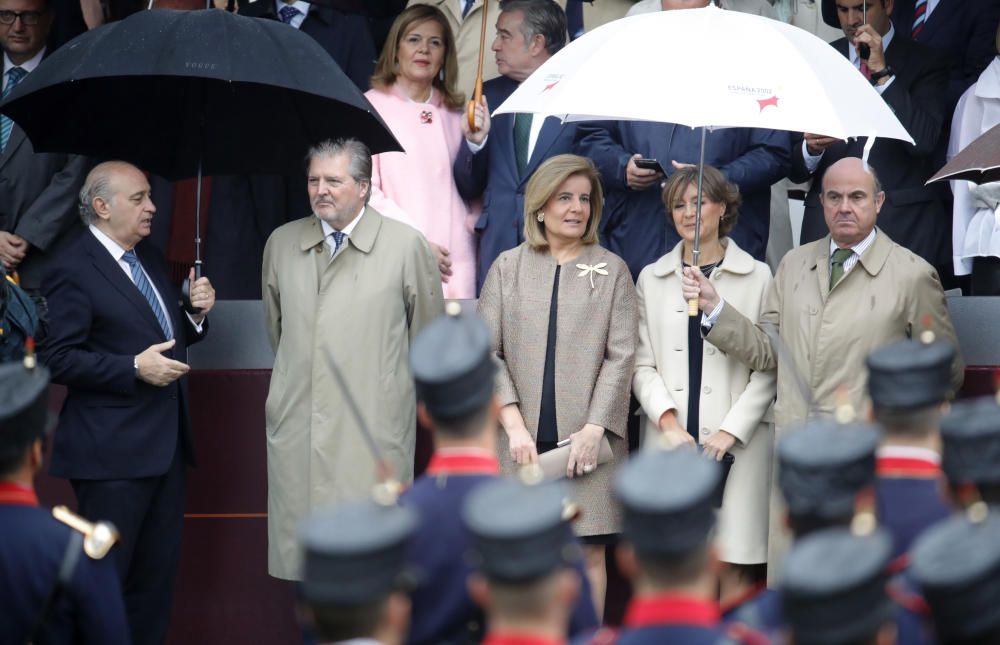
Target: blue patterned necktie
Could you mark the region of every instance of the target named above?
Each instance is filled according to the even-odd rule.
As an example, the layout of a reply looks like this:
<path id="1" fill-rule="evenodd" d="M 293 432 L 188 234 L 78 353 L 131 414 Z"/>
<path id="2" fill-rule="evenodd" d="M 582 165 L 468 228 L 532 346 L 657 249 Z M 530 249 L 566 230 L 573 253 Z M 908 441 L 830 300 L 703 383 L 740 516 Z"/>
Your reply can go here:
<path id="1" fill-rule="evenodd" d="M 18 83 L 27 73 L 22 67 L 12 67 L 7 74 L 8 78 L 2 92 L 2 98 L 6 98 Z M 0 116 L 0 150 L 5 149 L 10 137 L 13 122 L 8 116 Z"/>
<path id="2" fill-rule="evenodd" d="M 341 247 L 346 237 L 346 234 L 340 231 L 333 231 L 328 235 L 333 238 L 334 244 L 331 253 L 331 257 L 335 255 Z"/>
<path id="3" fill-rule="evenodd" d="M 134 283 L 150 306 L 167 340 L 171 339 L 172 335 L 170 329 L 165 313 L 160 305 L 152 286 L 147 279 L 137 256 L 133 250 L 128 250 L 121 258 L 129 265 Z"/>
<path id="4" fill-rule="evenodd" d="M 472 8 L 476 0 L 464 0 L 464 5 L 462 11 L 462 15 L 463 19 L 466 17 Z"/>
<path id="5" fill-rule="evenodd" d="M 301 13 L 298 9 L 292 6 L 283 6 L 279 11 L 279 15 L 282 22 L 286 24 L 291 24 L 292 20 Z"/>

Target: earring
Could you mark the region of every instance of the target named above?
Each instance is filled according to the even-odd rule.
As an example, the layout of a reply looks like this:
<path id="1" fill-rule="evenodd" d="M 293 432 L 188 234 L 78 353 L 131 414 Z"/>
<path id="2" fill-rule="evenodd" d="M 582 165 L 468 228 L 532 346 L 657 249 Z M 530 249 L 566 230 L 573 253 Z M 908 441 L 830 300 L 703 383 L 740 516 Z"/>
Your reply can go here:
<path id="1" fill-rule="evenodd" d="M 544 214 L 542 211 L 538 211 L 536 215 L 536 218 L 539 223 L 542 223 L 544 220 Z"/>
<path id="2" fill-rule="evenodd" d="M 438 76 L 440 81 L 443 83 L 445 79 L 445 74 L 443 66 L 442 67 L 439 71 L 439 72 Z"/>

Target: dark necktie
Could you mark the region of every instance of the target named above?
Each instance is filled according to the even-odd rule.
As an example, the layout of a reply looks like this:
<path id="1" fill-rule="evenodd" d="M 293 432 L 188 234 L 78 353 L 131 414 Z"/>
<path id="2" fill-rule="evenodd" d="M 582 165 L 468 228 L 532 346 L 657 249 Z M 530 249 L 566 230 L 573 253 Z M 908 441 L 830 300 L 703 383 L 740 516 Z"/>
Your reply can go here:
<path id="1" fill-rule="evenodd" d="M 843 278 L 845 272 L 844 268 L 844 264 L 855 252 L 850 248 L 846 249 L 838 248 L 833 252 L 831 265 L 830 282 L 830 290 Z"/>
<path id="2" fill-rule="evenodd" d="M 472 8 L 475 3 L 475 0 L 464 0 L 464 5 L 462 11 L 462 17 L 465 18 Z"/>
<path id="3" fill-rule="evenodd" d="M 915 41 L 924 27 L 927 17 L 926 13 L 927 7 L 927 0 L 916 0 L 914 8 L 914 17 L 911 32 L 911 36 Z"/>
<path id="4" fill-rule="evenodd" d="M 523 177 L 528 165 L 528 152 L 532 119 L 532 113 L 516 113 L 514 122 L 513 133 L 515 158 L 519 176 Z"/>
<path id="5" fill-rule="evenodd" d="M 157 298 L 152 286 L 147 279 L 137 256 L 133 250 L 128 250 L 121 258 L 129 265 L 134 283 L 149 304 L 164 334 L 164 337 L 169 340 L 172 336 L 166 316 Z"/>
<path id="6" fill-rule="evenodd" d="M 292 6 L 283 6 L 279 11 L 279 15 L 282 22 L 286 24 L 291 24 L 292 20 L 301 13 L 298 9 Z"/>
<path id="7" fill-rule="evenodd" d="M 327 236 L 333 239 L 333 245 L 331 245 L 331 257 L 334 256 L 342 245 L 346 236 L 346 234 L 340 231 L 333 231 Z M 329 240 L 328 243 L 329 246 Z"/>
<path id="8" fill-rule="evenodd" d="M 27 73 L 22 67 L 12 67 L 7 74 L 7 81 L 2 90 L 2 98 L 6 98 L 18 83 Z M 0 116 L 0 150 L 5 149 L 10 137 L 13 121 L 5 115 Z"/>

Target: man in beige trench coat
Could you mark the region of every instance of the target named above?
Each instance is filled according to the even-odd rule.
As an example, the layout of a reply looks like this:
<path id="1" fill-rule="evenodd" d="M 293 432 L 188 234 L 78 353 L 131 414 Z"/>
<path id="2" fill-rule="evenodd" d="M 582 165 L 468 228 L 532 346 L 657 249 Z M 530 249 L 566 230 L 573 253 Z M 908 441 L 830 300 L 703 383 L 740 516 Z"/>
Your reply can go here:
<path id="1" fill-rule="evenodd" d="M 697 298 L 711 328 L 705 338 L 718 348 L 738 358 L 755 371 L 777 370 L 777 396 L 774 410 L 777 439 L 793 425 L 813 414 L 832 415 L 842 397 L 860 413 L 866 402 L 866 356 L 883 345 L 907 337 L 918 338 L 927 325 L 938 339 L 958 346 L 937 273 L 927 262 L 894 242 L 876 226 L 877 215 L 885 199 L 874 172 L 858 158 L 845 158 L 830 166 L 823 179 L 821 198 L 830 235 L 789 252 L 779 266 L 756 324 L 722 301 L 712 285 L 700 272 L 685 270 L 684 298 Z M 769 576 L 773 579 L 787 546 L 780 494 L 772 494 L 769 545 Z M 964 367 L 958 353 L 952 365 L 952 383 L 956 392 L 961 385 Z M 768 327 L 779 335 L 789 354 L 780 357 L 765 332 Z M 812 399 L 813 410 L 795 379 L 798 372 Z"/>
<path id="2" fill-rule="evenodd" d="M 270 237 L 264 251 L 262 279 L 264 308 L 275 359 L 265 410 L 268 466 L 268 570 L 275 578 L 300 579 L 297 531 L 300 521 L 311 511 L 345 500 L 367 496 L 375 482 L 376 466 L 349 407 L 347 396 L 330 370 L 327 357 L 332 355 L 381 452 L 401 482 L 412 481 L 415 440 L 415 391 L 408 365 L 409 344 L 422 327 L 443 312 L 442 289 L 436 259 L 424 237 L 412 227 L 384 217 L 368 205 L 372 164 L 369 150 L 358 141 L 349 139 L 319 144 L 309 153 L 308 190 L 314 215 L 282 225 Z"/>

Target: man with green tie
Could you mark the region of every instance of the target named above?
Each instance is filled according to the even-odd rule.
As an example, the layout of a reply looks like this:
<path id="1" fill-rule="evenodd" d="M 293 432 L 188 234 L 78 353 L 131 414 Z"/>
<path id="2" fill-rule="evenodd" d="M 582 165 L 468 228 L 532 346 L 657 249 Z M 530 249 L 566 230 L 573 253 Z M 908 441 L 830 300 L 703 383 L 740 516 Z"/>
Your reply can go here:
<path id="1" fill-rule="evenodd" d="M 875 223 L 886 198 L 874 169 L 858 158 L 845 158 L 833 164 L 824 176 L 821 197 L 829 235 L 791 251 L 780 264 L 757 323 L 748 320 L 731 307 L 726 307 L 709 281 L 685 269 L 685 298 L 697 297 L 705 315 L 706 341 L 746 362 L 753 370 L 779 369 L 775 419 L 779 431 L 815 412 L 829 416 L 840 403 L 850 403 L 858 412 L 865 406 L 867 373 L 863 362 L 870 352 L 890 342 L 907 337 L 917 338 L 925 330 L 935 332 L 937 339 L 957 345 L 938 275 L 928 263 L 893 241 Z M 962 381 L 963 367 L 960 355 L 952 362 L 952 384 L 956 390 Z M 779 335 L 788 352 L 776 350 L 769 335 Z M 797 383 L 796 371 L 805 384 Z"/>
<path id="2" fill-rule="evenodd" d="M 759 321 L 750 321 L 722 300 L 711 283 L 698 271 L 685 270 L 684 298 L 698 298 L 706 342 L 740 359 L 756 371 L 777 370 L 777 395 L 774 412 L 778 440 L 789 427 L 813 415 L 831 416 L 839 405 L 849 404 L 859 413 L 867 402 L 865 357 L 875 349 L 903 338 L 919 338 L 924 331 L 932 331 L 938 340 L 958 346 L 937 273 L 926 261 L 898 244 L 875 224 L 886 198 L 874 169 L 857 157 L 847 157 L 831 165 L 823 177 L 821 196 L 828 236 L 792 250 L 782 259 L 761 310 Z M 778 572 L 786 541 L 779 517 L 783 512 L 779 496 L 772 496 L 771 525 L 769 536 L 769 576 Z M 962 383 L 964 365 L 957 351 L 951 366 L 951 384 L 956 392 Z"/>

